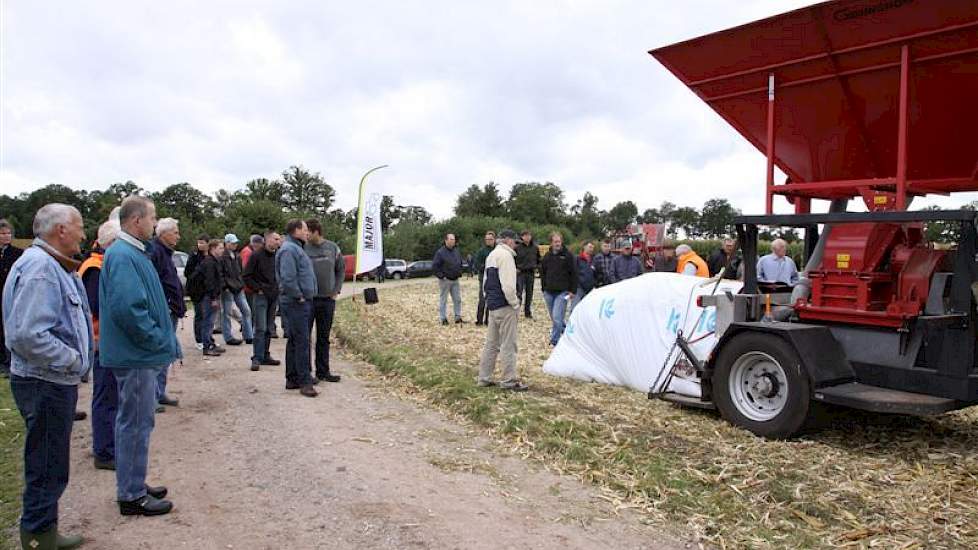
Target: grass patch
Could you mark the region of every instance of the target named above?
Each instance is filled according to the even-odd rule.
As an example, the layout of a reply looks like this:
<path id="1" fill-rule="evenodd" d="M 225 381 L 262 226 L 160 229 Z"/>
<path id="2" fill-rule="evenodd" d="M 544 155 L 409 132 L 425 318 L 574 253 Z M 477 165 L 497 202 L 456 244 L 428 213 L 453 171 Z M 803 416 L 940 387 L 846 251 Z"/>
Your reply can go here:
<path id="1" fill-rule="evenodd" d="M 437 291 L 431 283 L 380 291 L 382 306 L 366 307 L 362 302 L 344 301 L 338 305 L 334 331 L 345 348 L 371 363 L 385 383 L 485 430 L 503 449 L 546 464 L 550 469 L 594 483 L 619 507 L 643 510 L 650 522 L 667 527 L 677 523 L 701 540 L 721 547 L 804 548 L 834 546 L 879 547 L 977 548 L 978 540 L 978 412 L 973 409 L 930 419 L 891 417 L 846 411 L 819 432 L 788 442 L 769 442 L 727 424 L 715 414 L 680 409 L 632 390 L 555 378 L 540 372 L 548 354 L 546 312 L 538 305 L 535 322 L 520 321 L 519 371 L 532 390 L 522 395 L 475 385 L 477 366 L 485 336 L 484 330 L 470 325 L 442 327 L 437 323 Z M 467 311 L 475 306 L 475 284 L 462 282 Z"/>
<path id="2" fill-rule="evenodd" d="M 0 549 L 16 549 L 18 538 L 16 524 L 20 513 L 23 475 L 22 471 L 23 431 L 23 422 L 12 397 L 9 380 L 0 378 L 0 536 Z"/>

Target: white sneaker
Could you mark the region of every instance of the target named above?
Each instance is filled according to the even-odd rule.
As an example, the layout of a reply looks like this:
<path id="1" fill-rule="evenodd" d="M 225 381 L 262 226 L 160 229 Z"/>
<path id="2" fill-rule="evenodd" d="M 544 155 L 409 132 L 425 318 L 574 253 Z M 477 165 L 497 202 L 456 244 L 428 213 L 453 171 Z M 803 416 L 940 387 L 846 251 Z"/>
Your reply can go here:
<path id="1" fill-rule="evenodd" d="M 196 343 L 196 348 L 199 350 L 203 350 L 203 344 L 201 343 Z"/>

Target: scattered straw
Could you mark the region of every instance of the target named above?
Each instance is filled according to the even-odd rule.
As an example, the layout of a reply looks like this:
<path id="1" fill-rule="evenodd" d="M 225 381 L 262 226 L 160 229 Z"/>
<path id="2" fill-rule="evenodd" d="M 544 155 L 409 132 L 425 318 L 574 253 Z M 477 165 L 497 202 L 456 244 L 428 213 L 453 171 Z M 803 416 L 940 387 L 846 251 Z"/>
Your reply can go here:
<path id="1" fill-rule="evenodd" d="M 485 430 L 505 451 L 539 461 L 553 471 L 594 483 L 618 510 L 640 510 L 651 522 L 664 526 L 679 524 L 699 540 L 719 547 L 978 548 L 978 410 L 973 409 L 931 418 L 874 415 L 855 411 L 839 411 L 824 428 L 789 442 L 767 441 L 728 424 L 715 414 L 679 408 L 628 389 L 557 378 L 543 374 L 540 367 L 551 349 L 546 345 L 549 322 L 538 298 L 532 322 L 520 320 L 519 371 L 532 390 L 525 395 L 475 388 L 475 373 L 484 341 L 484 329 L 471 325 L 477 290 L 471 279 L 462 284 L 468 325 L 441 327 L 437 320 L 437 289 L 431 282 L 381 291 L 381 303 L 375 307 L 347 301 L 338 308 L 337 335 L 349 350 L 378 366 L 377 376 L 406 397 L 435 406 Z"/>

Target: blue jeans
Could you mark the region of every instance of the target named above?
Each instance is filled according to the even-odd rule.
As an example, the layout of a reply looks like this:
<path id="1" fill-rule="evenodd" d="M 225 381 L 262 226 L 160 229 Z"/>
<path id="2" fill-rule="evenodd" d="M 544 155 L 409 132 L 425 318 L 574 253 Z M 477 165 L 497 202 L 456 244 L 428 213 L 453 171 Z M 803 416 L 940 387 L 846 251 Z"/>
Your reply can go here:
<path id="1" fill-rule="evenodd" d="M 439 301 L 439 314 L 441 322 L 447 320 L 447 299 L 450 292 L 453 304 L 455 320 L 461 319 L 462 307 L 460 289 L 460 284 L 458 280 L 439 279 L 440 294 Z"/>
<path id="2" fill-rule="evenodd" d="M 96 353 L 93 371 L 93 388 L 91 420 L 93 436 L 93 453 L 96 459 L 103 462 L 115 461 L 115 424 L 118 406 L 118 390 L 117 383 L 113 369 L 100 367 L 99 357 Z"/>
<path id="3" fill-rule="evenodd" d="M 27 532 L 38 533 L 45 532 L 58 521 L 58 502 L 66 487 L 69 479 L 70 449 L 71 433 L 78 393 L 77 386 L 60 385 L 34 378 L 12 375 L 10 379 L 12 393 L 26 427 L 24 442 L 24 486 L 21 528 Z"/>
<path id="4" fill-rule="evenodd" d="M 251 319 L 252 315 L 243 290 L 235 293 L 226 290 L 222 292 L 222 333 L 226 343 L 233 338 L 230 313 L 232 303 L 236 305 L 240 312 L 242 318 L 241 323 L 242 335 L 245 340 L 253 340 L 253 329 Z"/>
<path id="5" fill-rule="evenodd" d="M 167 378 L 170 365 L 167 365 L 162 368 L 157 376 L 157 386 L 156 397 L 158 401 L 163 398 L 166 394 Z M 179 342 L 179 338 L 176 334 L 179 322 L 179 318 L 171 315 L 172 322 L 175 336 L 177 353 L 177 359 L 182 359 L 182 349 Z"/>
<path id="6" fill-rule="evenodd" d="M 309 327 L 311 332 L 314 324 L 316 328 L 315 361 L 315 373 L 317 377 L 322 378 L 331 374 L 329 356 L 330 348 L 329 337 L 334 317 L 336 303 L 334 298 L 315 298 L 313 303 L 314 315 Z"/>
<path id="7" fill-rule="evenodd" d="M 554 292 L 544 291 L 544 298 L 552 323 L 552 327 L 550 341 L 550 345 L 556 345 L 565 328 L 564 320 L 566 309 L 568 305 L 568 292 L 552 293 Z"/>
<path id="8" fill-rule="evenodd" d="M 285 355 L 286 370 L 285 370 L 286 382 L 300 386 L 312 384 L 310 352 L 310 330 L 312 303 L 308 301 L 301 303 L 291 299 L 280 302 L 280 308 L 288 339 Z"/>
<path id="9" fill-rule="evenodd" d="M 146 480 L 150 436 L 155 424 L 155 410 L 157 403 L 155 396 L 157 386 L 156 379 L 158 368 L 119 368 L 114 370 L 119 390 L 119 403 L 115 433 L 117 493 L 118 501 L 133 501 L 146 495 Z"/>
<path id="10" fill-rule="evenodd" d="M 207 349 L 214 346 L 213 329 L 217 307 L 213 305 L 210 297 L 205 297 L 200 303 L 202 307 L 202 321 L 199 327 L 199 331 L 197 335 L 204 348 Z"/>
<path id="11" fill-rule="evenodd" d="M 253 351 L 252 362 L 260 362 L 270 358 L 269 345 L 270 347 L 270 339 L 274 325 L 275 303 L 275 299 L 269 300 L 267 296 L 263 294 L 253 294 L 254 307 L 255 331 L 253 343 Z"/>

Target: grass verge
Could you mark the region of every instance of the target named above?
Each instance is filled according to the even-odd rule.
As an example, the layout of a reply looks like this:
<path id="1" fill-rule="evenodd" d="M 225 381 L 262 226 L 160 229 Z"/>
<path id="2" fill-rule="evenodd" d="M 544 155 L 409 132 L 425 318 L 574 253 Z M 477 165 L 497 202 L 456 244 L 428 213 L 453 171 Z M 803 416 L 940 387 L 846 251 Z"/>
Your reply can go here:
<path id="1" fill-rule="evenodd" d="M 435 316 L 436 292 L 432 285 L 423 284 L 383 292 L 380 307 L 367 307 L 361 302 L 345 301 L 338 306 L 335 333 L 345 347 L 376 367 L 377 372 L 397 387 L 485 430 L 500 446 L 597 485 L 619 508 L 640 509 L 650 521 L 663 526 L 678 524 L 702 540 L 723 547 L 879 547 L 978 548 L 978 413 L 968 411 L 927 419 L 845 413 L 821 431 L 793 441 L 772 443 L 730 426 L 715 415 L 679 409 L 630 390 L 555 378 L 539 371 L 549 351 L 543 343 L 550 323 L 520 322 L 520 372 L 532 387 L 526 395 L 477 388 L 473 382 L 485 332 L 471 325 L 440 327 Z M 473 284 L 464 286 L 464 300 L 474 304 Z M 545 318 L 545 312 L 538 308 L 537 319 Z"/>
<path id="2" fill-rule="evenodd" d="M 14 402 L 8 380 L 0 378 L 0 536 L 0 549 L 17 549 L 16 525 L 20 512 L 22 481 L 23 422 Z"/>

